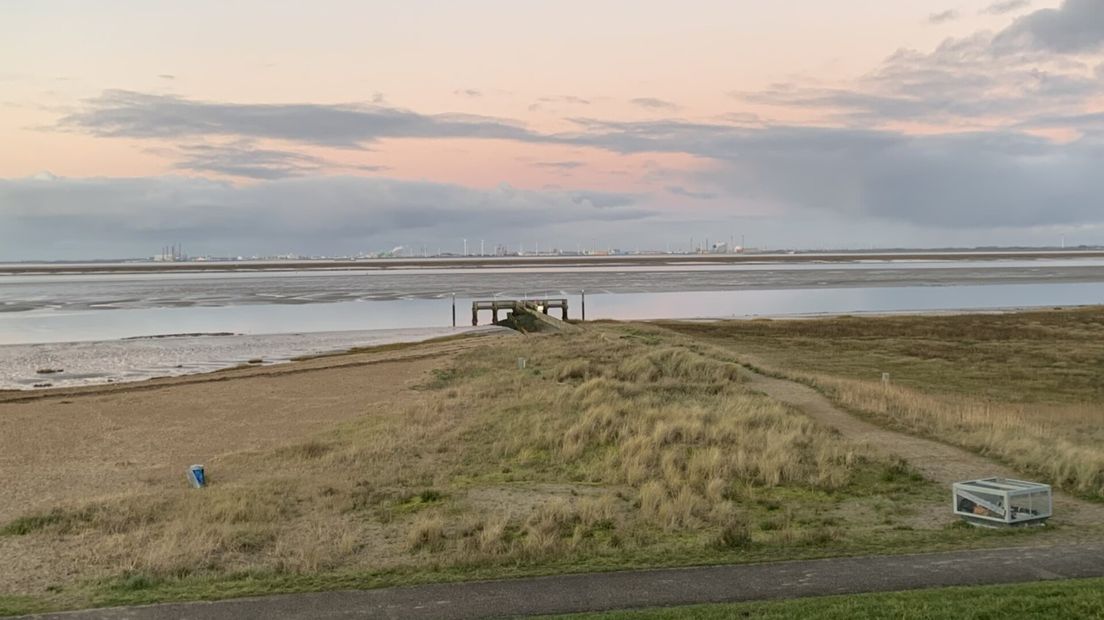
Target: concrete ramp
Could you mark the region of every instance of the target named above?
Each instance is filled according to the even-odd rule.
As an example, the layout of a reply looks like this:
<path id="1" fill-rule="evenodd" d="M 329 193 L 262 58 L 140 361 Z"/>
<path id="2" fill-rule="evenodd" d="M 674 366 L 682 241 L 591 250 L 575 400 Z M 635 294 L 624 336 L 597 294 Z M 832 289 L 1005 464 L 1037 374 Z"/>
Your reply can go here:
<path id="1" fill-rule="evenodd" d="M 510 315 L 505 319 L 495 324 L 514 329 L 523 333 L 572 333 L 580 331 L 580 327 L 546 314 L 543 307 L 534 302 L 524 302 L 519 302 L 513 307 Z"/>
<path id="2" fill-rule="evenodd" d="M 523 333 L 548 332 L 565 332 L 578 331 L 580 328 L 567 322 L 568 314 L 568 298 L 535 298 L 533 299 L 508 299 L 476 300 L 472 301 L 472 326 L 478 325 L 480 312 L 490 312 L 493 324 L 510 328 Z M 562 317 L 558 319 L 550 315 L 550 311 L 558 311 Z M 508 313 L 505 319 L 499 320 L 499 312 Z"/>

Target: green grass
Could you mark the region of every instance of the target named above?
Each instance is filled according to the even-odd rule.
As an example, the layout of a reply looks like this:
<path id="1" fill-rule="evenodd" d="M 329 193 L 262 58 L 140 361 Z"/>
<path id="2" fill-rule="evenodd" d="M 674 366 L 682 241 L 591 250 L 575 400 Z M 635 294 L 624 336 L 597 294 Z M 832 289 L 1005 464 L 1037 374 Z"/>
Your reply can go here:
<path id="1" fill-rule="evenodd" d="M 24 516 L 16 519 L 0 527 L 0 536 L 21 536 L 44 530 L 51 530 L 61 532 L 66 532 L 89 520 L 91 513 L 87 510 L 68 510 L 60 508 L 55 508 L 46 512 Z"/>
<path id="2" fill-rule="evenodd" d="M 45 601 L 37 597 L 8 595 L 0 594 L 0 617 L 38 613 L 44 613 L 52 610 L 52 605 Z"/>
<path id="3" fill-rule="evenodd" d="M 1028 541 L 1043 542 L 1052 532 L 1035 533 L 1028 530 L 984 530 L 956 524 L 940 531 L 937 539 L 929 532 L 898 530 L 892 540 L 874 537 L 870 540 L 818 541 L 812 538 L 796 539 L 790 547 L 771 547 L 753 544 L 729 550 L 713 544 L 688 549 L 685 541 L 669 539 L 650 548 L 628 550 L 623 553 L 570 558 L 523 560 L 505 563 L 489 563 L 481 560 L 376 571 L 332 570 L 311 573 L 274 571 L 263 569 L 171 576 L 129 571 L 106 579 L 50 585 L 42 595 L 0 595 L 0 616 L 81 609 L 223 599 L 280 594 L 369 589 L 441 583 L 449 583 L 654 568 L 782 561 L 876 554 L 952 551 L 968 547 L 1004 547 Z M 784 510 L 784 504 L 763 507 L 775 515 Z"/>
<path id="4" fill-rule="evenodd" d="M 984 620 L 1014 618 L 1104 618 L 1104 578 L 1008 585 L 946 588 L 903 592 L 824 597 L 780 601 L 692 606 L 645 610 L 554 616 L 561 620 L 672 620 L 690 618 L 705 620 L 728 620 L 732 618 L 754 618 L 762 620 L 778 620 L 797 619 L 851 620 L 857 618 L 891 618 L 905 620 L 944 618 Z"/>

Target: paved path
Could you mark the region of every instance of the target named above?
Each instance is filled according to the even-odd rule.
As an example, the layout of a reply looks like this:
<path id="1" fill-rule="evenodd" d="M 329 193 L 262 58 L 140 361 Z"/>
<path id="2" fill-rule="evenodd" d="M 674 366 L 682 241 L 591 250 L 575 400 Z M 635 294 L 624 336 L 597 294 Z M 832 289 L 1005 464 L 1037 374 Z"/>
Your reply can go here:
<path id="1" fill-rule="evenodd" d="M 376 590 L 286 595 L 248 599 L 93 610 L 37 617 L 64 620 L 130 619 L 135 620 L 201 619 L 206 620 L 252 620 L 384 618 L 453 620 L 609 610 L 616 609 L 892 591 L 943 586 L 1010 583 L 1067 578 L 1104 577 L 1104 544 L 987 550 L 916 555 L 845 558 L 763 564 L 588 574 L 487 582 L 430 585 Z"/>
<path id="2" fill-rule="evenodd" d="M 807 415 L 827 426 L 835 428 L 847 439 L 866 443 L 885 454 L 902 458 L 927 478 L 947 486 L 956 481 L 993 476 L 1016 478 L 1022 478 L 1022 474 L 975 453 L 947 444 L 884 428 L 858 418 L 840 409 L 819 392 L 805 385 L 792 381 L 773 378 L 746 370 L 749 386 L 775 399 L 799 408 Z M 1104 524 L 1104 505 L 1081 500 L 1060 492 L 1054 492 L 1054 523 L 1082 526 Z"/>

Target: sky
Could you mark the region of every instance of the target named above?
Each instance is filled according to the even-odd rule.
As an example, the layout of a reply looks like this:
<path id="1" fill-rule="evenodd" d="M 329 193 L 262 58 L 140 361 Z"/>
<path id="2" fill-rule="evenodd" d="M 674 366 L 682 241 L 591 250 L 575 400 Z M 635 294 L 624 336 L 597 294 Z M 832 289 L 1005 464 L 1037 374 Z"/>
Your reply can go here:
<path id="1" fill-rule="evenodd" d="M 504 244 L 511 249 L 685 249 L 709 239 L 771 249 L 1104 244 L 1104 0 L 792 0 L 770 3 L 747 0 L 532 0 L 406 0 L 402 2 L 195 0 L 189 2 L 0 0 L 0 260 L 66 260 L 149 256 L 176 242 L 195 255 L 347 255 L 403 247 L 418 254 Z"/>

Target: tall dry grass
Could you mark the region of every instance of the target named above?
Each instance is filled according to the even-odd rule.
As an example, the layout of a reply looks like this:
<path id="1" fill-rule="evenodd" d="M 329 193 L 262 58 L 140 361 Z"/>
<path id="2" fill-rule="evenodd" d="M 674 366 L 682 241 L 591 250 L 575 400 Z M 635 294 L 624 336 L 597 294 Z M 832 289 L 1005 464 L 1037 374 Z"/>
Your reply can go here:
<path id="1" fill-rule="evenodd" d="M 808 320 L 773 320 L 672 323 L 666 326 L 679 333 L 717 344 L 772 372 L 818 386 L 839 403 L 905 430 L 955 444 L 1002 460 L 1034 477 L 1040 477 L 1060 487 L 1087 496 L 1104 497 L 1104 305 L 1099 307 L 992 314 L 874 317 L 842 317 Z M 885 388 L 878 379 L 883 372 L 891 372 L 893 384 Z"/>
<path id="2" fill-rule="evenodd" d="M 1104 497 L 1104 448 L 1101 444 L 1100 429 L 1104 419 L 1104 408 L 1087 405 L 1023 405 L 988 402 L 961 396 L 937 396 L 900 386 L 808 373 L 788 373 L 793 377 L 819 387 L 844 407 L 874 416 L 908 431 L 959 445 L 1006 462 L 1017 468 L 1038 476 L 1061 488 L 1088 496 Z"/>
<path id="3" fill-rule="evenodd" d="M 743 388 L 737 364 L 683 347 L 640 347 L 618 342 L 575 342 L 571 348 L 603 363 L 581 364 L 578 359 L 567 359 L 556 366 L 556 377 L 569 380 L 570 389 L 561 391 L 551 403 L 556 415 L 541 414 L 539 424 L 526 416 L 507 421 L 495 454 L 504 460 L 523 459 L 535 449 L 590 483 L 629 488 L 634 495 L 634 517 L 668 532 L 719 527 L 732 511 L 742 488 L 770 488 L 785 485 L 831 490 L 846 485 L 858 455 L 857 450 L 783 405 Z"/>
<path id="4" fill-rule="evenodd" d="M 808 540 L 795 522 L 778 532 L 752 531 L 748 515 L 758 500 L 784 487 L 797 506 L 802 493 L 828 493 L 847 487 L 864 453 L 793 410 L 743 387 L 737 366 L 727 354 L 657 332 L 607 326 L 572 335 L 500 340 L 467 354 L 426 381 L 405 403 L 364 414 L 355 422 L 269 450 L 228 455 L 211 464 L 217 474 L 207 490 L 164 489 L 59 508 L 56 512 L 30 516 L 7 534 L 36 536 L 44 552 L 83 557 L 85 577 L 136 572 L 160 578 L 256 571 L 304 574 L 332 570 L 381 571 L 456 564 L 554 562 L 590 557 L 637 557 L 656 547 L 692 554 L 704 548 L 740 549 L 752 542 Z M 526 370 L 515 367 L 519 355 L 530 359 Z"/>

